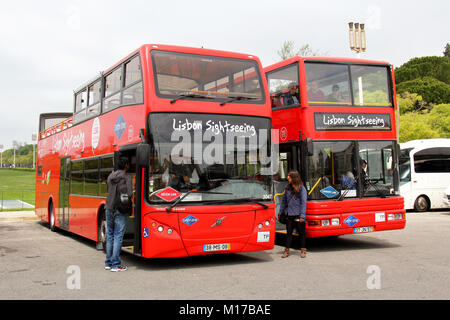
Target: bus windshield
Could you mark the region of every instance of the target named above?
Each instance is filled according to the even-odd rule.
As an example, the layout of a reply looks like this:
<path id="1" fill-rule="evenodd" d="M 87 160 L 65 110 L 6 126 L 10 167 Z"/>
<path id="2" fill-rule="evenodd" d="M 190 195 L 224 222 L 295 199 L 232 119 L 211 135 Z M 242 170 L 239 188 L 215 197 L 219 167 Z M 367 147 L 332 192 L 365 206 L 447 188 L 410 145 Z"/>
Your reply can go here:
<path id="1" fill-rule="evenodd" d="M 388 66 L 382 66 L 351 65 L 327 63 L 307 62 L 305 66 L 307 85 L 308 103 L 314 105 L 358 106 L 392 106 L 389 90 Z"/>
<path id="2" fill-rule="evenodd" d="M 270 200 L 272 195 L 271 184 L 272 178 L 264 169 L 270 166 L 265 155 L 269 156 L 266 151 L 270 146 L 270 119 L 255 117 L 206 114 L 159 113 L 150 114 L 149 127 L 151 132 L 152 154 L 150 161 L 150 182 L 149 199 L 151 203 L 161 203 L 165 201 L 158 197 L 158 191 L 170 186 L 181 193 L 192 192 L 181 201 L 185 202 L 236 201 L 247 199 L 262 200 Z"/>
<path id="3" fill-rule="evenodd" d="M 336 141 L 332 142 L 313 142 L 313 149 L 314 151 L 312 156 L 308 157 L 308 162 L 307 179 L 306 183 L 310 199 L 316 200 L 323 199 L 337 199 L 345 197 L 366 197 L 395 195 L 395 191 L 398 191 L 398 186 L 395 182 L 394 173 L 396 166 L 394 152 L 394 143 L 391 141 L 370 141 L 366 142 L 342 141 Z"/>
<path id="4" fill-rule="evenodd" d="M 176 99 L 182 97 L 197 100 L 205 98 L 221 101 L 233 100 L 242 103 L 262 103 L 265 101 L 262 82 L 257 62 L 253 60 L 247 60 L 181 53 L 169 52 L 153 50 L 151 53 L 154 73 L 156 93 L 159 97 Z"/>
<path id="5" fill-rule="evenodd" d="M 401 150 L 399 160 L 400 183 L 402 185 L 410 181 L 411 181 L 411 167 L 410 156 L 410 152 L 412 148 L 408 149 L 405 149 Z"/>

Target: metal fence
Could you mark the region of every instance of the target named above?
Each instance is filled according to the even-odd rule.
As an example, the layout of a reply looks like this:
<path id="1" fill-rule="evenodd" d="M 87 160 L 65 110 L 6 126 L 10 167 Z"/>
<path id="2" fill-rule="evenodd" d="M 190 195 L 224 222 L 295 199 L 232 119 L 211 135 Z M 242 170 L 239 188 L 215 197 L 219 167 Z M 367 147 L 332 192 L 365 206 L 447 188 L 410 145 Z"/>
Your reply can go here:
<path id="1" fill-rule="evenodd" d="M 10 190 L 8 191 L 0 191 L 0 211 L 24 209 L 33 209 L 35 202 L 35 190 Z"/>

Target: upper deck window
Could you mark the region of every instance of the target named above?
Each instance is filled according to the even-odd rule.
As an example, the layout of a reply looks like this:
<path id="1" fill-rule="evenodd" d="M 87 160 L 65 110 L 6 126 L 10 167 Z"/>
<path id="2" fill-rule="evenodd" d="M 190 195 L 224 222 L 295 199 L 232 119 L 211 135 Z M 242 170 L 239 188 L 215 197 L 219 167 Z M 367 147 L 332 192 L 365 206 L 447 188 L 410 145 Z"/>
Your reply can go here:
<path id="1" fill-rule="evenodd" d="M 388 68 L 384 66 L 353 65 L 329 63 L 305 62 L 305 69 L 308 92 L 308 101 L 310 105 L 333 106 L 392 106 L 389 90 L 389 85 Z"/>
<path id="2" fill-rule="evenodd" d="M 107 97 L 116 92 L 120 90 L 121 88 L 122 69 L 121 68 L 117 68 L 117 69 L 105 77 L 105 97 Z"/>
<path id="3" fill-rule="evenodd" d="M 248 103 L 260 103 L 264 102 L 264 92 L 258 65 L 256 61 L 209 56 L 159 51 L 153 50 L 151 54 L 155 79 L 156 93 L 159 97 L 173 99 L 181 97 L 194 100 L 209 99 L 206 101 L 228 101 L 234 98 L 233 102 Z"/>
<path id="4" fill-rule="evenodd" d="M 267 79 L 271 98 L 272 108 L 285 106 L 296 105 L 300 104 L 299 85 L 298 66 L 297 62 L 284 68 L 273 71 L 267 74 Z"/>
<path id="5" fill-rule="evenodd" d="M 84 90 L 76 94 L 75 101 L 75 112 L 77 112 L 81 110 L 86 108 L 87 104 L 87 94 L 86 90 Z"/>
<path id="6" fill-rule="evenodd" d="M 349 75 L 348 66 L 346 65 L 315 63 L 305 63 L 305 69 L 307 85 L 307 92 L 309 104 L 326 105 L 351 105 L 351 97 Z"/>
<path id="7" fill-rule="evenodd" d="M 355 105 L 368 106 L 391 106 L 392 104 L 390 100 L 387 69 L 386 67 L 372 66 L 358 66 L 354 65 L 350 67 L 352 80 L 353 95 Z"/>
<path id="8" fill-rule="evenodd" d="M 142 77 L 140 60 L 140 56 L 136 56 L 129 61 L 130 62 L 125 63 L 125 89 L 123 93 L 123 97 L 122 102 L 123 105 L 134 104 L 139 104 L 143 103 L 143 92 Z"/>
<path id="9" fill-rule="evenodd" d="M 100 102 L 101 88 L 101 82 L 100 80 L 96 82 L 88 87 L 89 105 L 90 106 Z"/>

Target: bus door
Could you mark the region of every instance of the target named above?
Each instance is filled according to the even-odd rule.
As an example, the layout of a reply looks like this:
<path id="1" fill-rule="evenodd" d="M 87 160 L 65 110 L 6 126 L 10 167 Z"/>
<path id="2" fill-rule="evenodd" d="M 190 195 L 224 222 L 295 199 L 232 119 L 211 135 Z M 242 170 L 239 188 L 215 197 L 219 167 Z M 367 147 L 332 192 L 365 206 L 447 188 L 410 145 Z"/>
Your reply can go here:
<path id="1" fill-rule="evenodd" d="M 298 144 L 279 144 L 279 167 L 278 171 L 274 176 L 273 182 L 274 184 L 273 188 L 274 192 L 275 210 L 277 216 L 279 213 L 279 209 L 281 205 L 281 200 L 284 193 L 284 189 L 288 183 L 287 177 L 290 170 L 296 170 L 300 172 L 299 167 L 300 169 L 300 149 Z M 281 224 L 277 220 L 276 230 L 285 230 L 285 226 Z"/>
<path id="2" fill-rule="evenodd" d="M 60 175 L 59 198 L 59 226 L 63 229 L 68 230 L 69 226 L 69 200 L 70 168 L 70 157 L 62 157 L 60 164 Z"/>
<path id="3" fill-rule="evenodd" d="M 126 249 L 134 250 L 136 237 L 135 232 L 135 225 L 137 217 L 137 213 L 140 212 L 137 208 L 136 203 L 136 196 L 135 192 L 136 180 L 136 145 L 130 146 L 125 146 L 121 148 L 119 152 L 115 152 L 114 157 L 115 170 L 118 169 L 117 165 L 120 157 L 124 157 L 128 158 L 130 165 L 127 175 L 131 176 L 132 178 L 133 196 L 132 194 L 133 206 L 133 212 L 129 217 L 127 223 L 122 245 Z"/>

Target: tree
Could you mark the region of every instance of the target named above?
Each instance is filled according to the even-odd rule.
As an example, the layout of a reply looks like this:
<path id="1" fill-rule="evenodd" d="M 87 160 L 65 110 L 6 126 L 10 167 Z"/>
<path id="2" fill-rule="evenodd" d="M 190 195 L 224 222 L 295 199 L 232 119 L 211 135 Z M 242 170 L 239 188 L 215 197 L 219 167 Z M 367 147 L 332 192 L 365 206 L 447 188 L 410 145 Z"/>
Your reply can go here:
<path id="1" fill-rule="evenodd" d="M 424 77 L 402 82 L 397 85 L 397 92 L 401 94 L 408 92 L 411 93 L 415 93 L 423 97 L 423 98 L 427 103 L 436 104 L 450 103 L 450 85 L 440 81 L 435 78 L 431 77 Z"/>
<path id="2" fill-rule="evenodd" d="M 326 52 L 322 53 L 319 51 L 315 51 L 311 48 L 309 44 L 304 45 L 298 49 L 295 48 L 295 42 L 291 40 L 287 40 L 285 41 L 284 41 L 281 47 L 277 52 L 277 53 L 283 61 L 284 60 L 295 56 L 310 56 L 327 55 L 327 53 Z"/>
<path id="3" fill-rule="evenodd" d="M 423 111 L 427 109 L 426 104 L 421 95 L 414 93 L 405 92 L 397 95 L 397 101 L 399 106 L 400 114 L 404 114 L 408 112 L 419 112 Z"/>
<path id="4" fill-rule="evenodd" d="M 398 68 L 395 69 L 396 84 L 402 83 L 402 82 L 414 80 L 419 78 L 430 77 L 434 78 L 449 85 L 450 85 L 450 61 L 447 57 L 429 56 L 427 57 L 413 58 Z"/>
<path id="5" fill-rule="evenodd" d="M 15 154 L 16 154 L 16 166 L 21 167 L 29 166 L 27 167 L 33 166 L 33 145 L 28 145 L 15 141 L 17 146 Z M 9 149 L 4 151 L 3 152 L 3 165 L 9 165 L 14 163 L 14 149 Z M 36 147 L 35 152 L 36 154 Z"/>
<path id="6" fill-rule="evenodd" d="M 444 57 L 450 58 L 450 43 L 447 43 L 444 50 L 443 55 L 444 53 Z"/>
<path id="7" fill-rule="evenodd" d="M 428 122 L 433 130 L 438 132 L 441 138 L 450 138 L 450 104 L 441 104 L 433 107 L 429 115 Z"/>
<path id="8" fill-rule="evenodd" d="M 440 137 L 439 132 L 433 129 L 429 123 L 429 114 L 421 114 L 414 112 L 410 112 L 400 116 L 399 140 L 401 143 L 404 142 L 417 139 L 425 139 L 438 138 Z"/>

